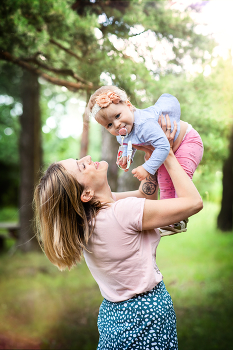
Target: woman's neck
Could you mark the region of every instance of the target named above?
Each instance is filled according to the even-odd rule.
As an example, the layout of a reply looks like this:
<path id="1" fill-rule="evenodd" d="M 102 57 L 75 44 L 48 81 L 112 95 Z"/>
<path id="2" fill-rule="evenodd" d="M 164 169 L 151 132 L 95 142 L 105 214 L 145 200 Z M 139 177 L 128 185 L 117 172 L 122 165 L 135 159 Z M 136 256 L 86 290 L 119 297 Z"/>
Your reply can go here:
<path id="1" fill-rule="evenodd" d="M 102 188 L 96 191 L 95 194 L 96 199 L 97 199 L 102 203 L 113 203 L 114 201 L 112 197 L 112 193 L 109 185 L 108 184 Z"/>

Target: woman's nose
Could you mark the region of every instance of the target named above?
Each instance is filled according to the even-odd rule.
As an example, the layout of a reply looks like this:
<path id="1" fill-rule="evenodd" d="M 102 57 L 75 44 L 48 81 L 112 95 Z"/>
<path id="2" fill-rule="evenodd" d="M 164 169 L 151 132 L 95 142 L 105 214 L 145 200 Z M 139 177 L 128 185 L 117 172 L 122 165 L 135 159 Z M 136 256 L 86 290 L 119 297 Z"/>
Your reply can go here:
<path id="1" fill-rule="evenodd" d="M 90 155 L 86 156 L 86 161 L 90 164 L 92 160 Z"/>

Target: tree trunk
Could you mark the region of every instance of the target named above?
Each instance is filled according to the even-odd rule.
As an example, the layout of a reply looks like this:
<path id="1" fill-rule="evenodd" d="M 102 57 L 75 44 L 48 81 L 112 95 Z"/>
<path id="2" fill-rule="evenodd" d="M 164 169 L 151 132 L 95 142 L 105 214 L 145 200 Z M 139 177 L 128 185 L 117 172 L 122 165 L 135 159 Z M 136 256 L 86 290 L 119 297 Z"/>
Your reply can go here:
<path id="1" fill-rule="evenodd" d="M 86 106 L 83 116 L 83 129 L 81 139 L 80 157 L 81 158 L 87 155 L 88 151 L 89 139 L 89 114 Z M 86 100 L 86 104 L 87 106 L 90 97 L 90 93 L 88 92 L 87 91 Z"/>
<path id="2" fill-rule="evenodd" d="M 218 216 L 217 223 L 218 228 L 223 231 L 231 231 L 233 228 L 233 127 L 232 130 L 230 138 L 229 155 L 225 162 L 224 161 L 223 170 L 223 180 L 222 178 L 223 190 L 221 208 L 221 210 Z"/>
<path id="3" fill-rule="evenodd" d="M 36 238 L 31 239 L 34 235 L 33 224 L 33 213 L 32 204 L 34 188 L 39 179 L 40 174 L 39 173 L 42 163 L 41 134 L 41 118 L 39 102 L 39 88 L 38 77 L 29 72 L 24 71 L 22 79 L 22 95 L 23 113 L 20 118 L 21 127 L 20 142 L 19 148 L 20 150 L 20 222 L 19 243 L 21 251 L 26 251 L 37 250 L 39 247 Z"/>
<path id="4" fill-rule="evenodd" d="M 118 179 L 118 191 L 132 191 L 138 189 L 140 184 L 139 180 L 132 175 L 131 171 L 138 166 L 143 164 L 144 162 L 144 152 L 138 150 L 135 155 L 134 158 L 132 165 L 130 167 L 128 172 L 121 171 L 121 174 Z"/>
<path id="5" fill-rule="evenodd" d="M 106 129 L 102 128 L 102 142 L 101 155 L 101 159 L 107 161 L 109 165 L 108 172 L 108 180 L 110 187 L 112 191 L 116 191 L 117 189 L 118 171 L 118 167 L 116 164 L 118 148 L 119 148 L 119 144 L 114 136 L 109 133 Z"/>

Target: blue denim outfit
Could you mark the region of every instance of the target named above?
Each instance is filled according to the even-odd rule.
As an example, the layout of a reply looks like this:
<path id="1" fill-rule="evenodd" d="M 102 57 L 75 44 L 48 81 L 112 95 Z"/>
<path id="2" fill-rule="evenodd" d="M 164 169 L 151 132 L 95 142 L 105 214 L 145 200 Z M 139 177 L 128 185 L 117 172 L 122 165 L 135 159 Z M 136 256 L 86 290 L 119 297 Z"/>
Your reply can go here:
<path id="1" fill-rule="evenodd" d="M 134 123 L 132 131 L 128 136 L 124 138 L 124 149 L 123 156 L 127 156 L 127 147 L 129 140 L 134 145 L 146 146 L 151 145 L 154 149 L 154 150 L 149 160 L 142 165 L 150 174 L 154 175 L 157 170 L 165 160 L 170 150 L 170 146 L 166 136 L 158 123 L 158 119 L 161 114 L 165 115 L 168 114 L 171 122 L 171 132 L 174 127 L 174 120 L 177 124 L 177 131 L 174 140 L 178 137 L 180 130 L 180 117 L 181 113 L 179 101 L 172 95 L 166 93 L 160 96 L 160 97 L 154 105 L 145 109 L 137 109 L 134 112 Z M 117 135 L 117 140 L 121 145 L 121 137 Z"/>

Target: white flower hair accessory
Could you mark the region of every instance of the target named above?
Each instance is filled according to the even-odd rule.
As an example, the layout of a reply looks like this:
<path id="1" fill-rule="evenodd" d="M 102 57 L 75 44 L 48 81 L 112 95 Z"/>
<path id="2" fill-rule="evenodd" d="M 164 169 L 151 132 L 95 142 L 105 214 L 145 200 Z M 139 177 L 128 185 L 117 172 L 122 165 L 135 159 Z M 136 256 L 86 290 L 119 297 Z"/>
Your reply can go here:
<path id="1" fill-rule="evenodd" d="M 105 108 L 109 106 L 112 103 L 117 104 L 121 101 L 127 101 L 127 96 L 125 92 L 119 89 L 118 90 L 106 92 L 101 94 L 96 98 L 96 102 L 92 109 L 92 111 L 89 116 L 95 118 L 95 116 L 99 111 L 101 108 Z"/>

